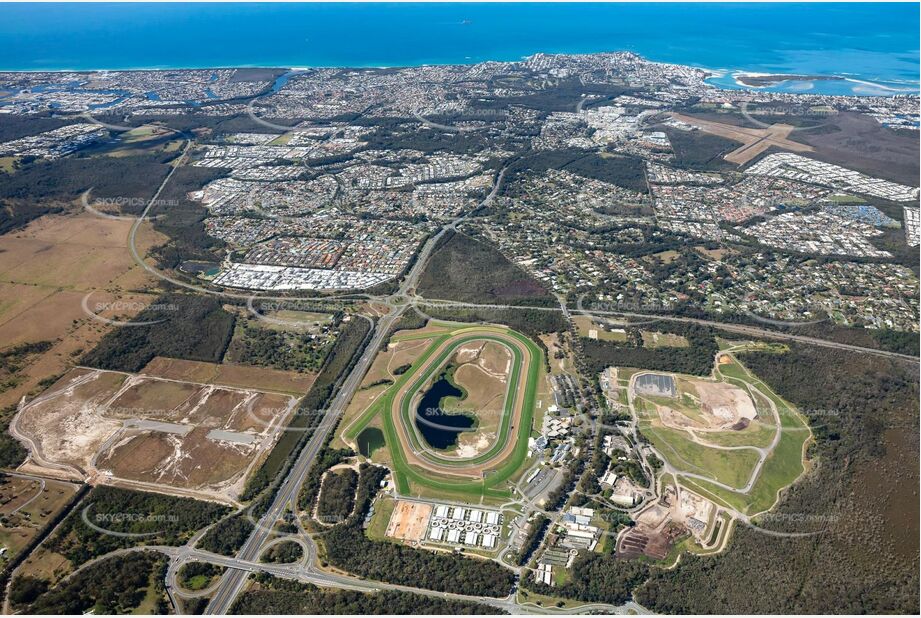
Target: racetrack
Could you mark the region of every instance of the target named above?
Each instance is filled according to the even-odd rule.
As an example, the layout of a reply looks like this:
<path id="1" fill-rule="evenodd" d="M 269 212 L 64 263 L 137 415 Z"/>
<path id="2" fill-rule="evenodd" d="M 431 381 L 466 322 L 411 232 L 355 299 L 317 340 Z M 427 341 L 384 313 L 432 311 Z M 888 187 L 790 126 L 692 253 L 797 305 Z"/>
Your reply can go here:
<path id="1" fill-rule="evenodd" d="M 350 442 L 375 418 L 380 418 L 397 486 L 401 493 L 409 494 L 413 484 L 435 489 L 469 494 L 502 497 L 510 495 L 503 484 L 522 468 L 527 456 L 527 444 L 534 418 L 536 394 L 543 362 L 542 350 L 528 338 L 510 329 L 495 326 L 444 324 L 448 331 L 429 333 L 408 333 L 395 336 L 392 341 L 424 339 L 430 342 L 408 370 L 345 431 L 343 437 Z M 461 457 L 430 447 L 422 437 L 416 425 L 416 406 L 421 395 L 459 348 L 466 344 L 483 341 L 495 342 L 510 351 L 511 359 L 506 391 L 496 437 L 485 451 L 470 457 Z"/>

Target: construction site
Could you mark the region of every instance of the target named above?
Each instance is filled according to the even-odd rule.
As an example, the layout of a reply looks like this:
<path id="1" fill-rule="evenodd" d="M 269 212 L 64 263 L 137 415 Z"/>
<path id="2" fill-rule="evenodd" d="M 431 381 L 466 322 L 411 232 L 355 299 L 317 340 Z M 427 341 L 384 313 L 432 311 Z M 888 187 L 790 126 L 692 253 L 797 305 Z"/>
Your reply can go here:
<path id="1" fill-rule="evenodd" d="M 29 448 L 29 457 L 20 470 L 64 479 L 107 484 L 189 496 L 235 504 L 248 475 L 273 446 L 284 423 L 299 401 L 293 395 L 79 367 L 72 369 L 38 397 L 21 407 L 11 426 L 12 434 Z"/>

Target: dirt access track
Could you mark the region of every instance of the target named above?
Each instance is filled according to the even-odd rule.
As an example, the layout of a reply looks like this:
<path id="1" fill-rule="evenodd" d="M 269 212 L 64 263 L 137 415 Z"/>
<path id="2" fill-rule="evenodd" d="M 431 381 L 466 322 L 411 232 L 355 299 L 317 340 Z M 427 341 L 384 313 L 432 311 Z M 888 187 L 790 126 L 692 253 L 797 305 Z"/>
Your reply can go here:
<path id="1" fill-rule="evenodd" d="M 784 124 L 775 124 L 763 129 L 750 128 L 721 123 L 676 113 L 672 113 L 671 118 L 698 127 L 706 132 L 742 143 L 741 147 L 727 154 L 723 158 L 728 161 L 740 165 L 747 163 L 770 148 L 775 147 L 794 152 L 811 152 L 815 150 L 810 146 L 787 139 L 795 127 Z"/>
<path id="2" fill-rule="evenodd" d="M 381 418 L 386 441 L 392 460 L 395 481 L 402 494 L 408 493 L 410 481 L 427 487 L 474 494 L 490 493 L 505 494 L 499 487 L 519 470 L 527 456 L 527 442 L 531 432 L 535 408 L 535 398 L 543 364 L 541 350 L 527 337 L 505 327 L 472 325 L 438 324 L 447 327 L 446 331 L 397 334 L 391 341 L 427 340 L 427 346 L 408 370 L 352 424 L 345 431 L 343 437 L 350 442 L 377 416 Z M 427 446 L 415 423 L 415 408 L 422 393 L 456 352 L 471 343 L 496 342 L 508 350 L 511 356 L 506 392 L 496 438 L 487 449 L 473 457 L 461 457 L 440 452 Z"/>

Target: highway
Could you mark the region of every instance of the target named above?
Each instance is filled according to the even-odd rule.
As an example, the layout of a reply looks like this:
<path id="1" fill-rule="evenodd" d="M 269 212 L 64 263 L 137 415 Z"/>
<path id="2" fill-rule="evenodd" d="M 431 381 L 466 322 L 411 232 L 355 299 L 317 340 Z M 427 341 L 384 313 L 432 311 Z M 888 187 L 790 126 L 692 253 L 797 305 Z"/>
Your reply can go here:
<path id="1" fill-rule="evenodd" d="M 282 517 L 288 504 L 295 504 L 300 487 L 329 433 L 337 423 L 364 376 L 392 324 L 402 313 L 405 307 L 394 310 L 380 319 L 376 326 L 372 324 L 368 341 L 362 354 L 351 372 L 346 378 L 320 422 L 301 452 L 278 491 L 273 502 L 237 555 L 239 561 L 257 561 L 263 546 L 272 534 L 273 527 Z M 226 572 L 205 613 L 210 614 L 225 614 L 246 582 L 248 571 L 231 567 Z"/>
<path id="2" fill-rule="evenodd" d="M 679 316 L 622 311 L 584 310 L 580 302 L 573 310 L 562 301 L 558 307 L 530 307 L 466 303 L 422 298 L 416 295 L 416 285 L 435 247 L 444 234 L 454 230 L 468 215 L 463 214 L 445 225 L 424 243 L 413 265 L 396 293 L 387 296 L 366 298 L 389 307 L 389 312 L 372 323 L 364 350 L 341 385 L 323 417 L 285 477 L 272 503 L 234 559 L 212 555 L 189 548 L 178 559 L 197 558 L 229 567 L 214 588 L 214 593 L 204 613 L 211 615 L 227 613 L 244 587 L 251 572 L 259 570 L 312 582 L 318 585 L 372 591 L 384 588 L 465 600 L 476 600 L 507 611 L 520 612 L 523 608 L 513 598 L 497 599 L 451 595 L 425 590 L 391 585 L 317 571 L 312 563 L 316 556 L 312 551 L 307 563 L 297 567 L 258 564 L 259 555 L 272 537 L 274 526 L 284 514 L 288 505 L 296 503 L 302 483 L 329 434 L 337 424 L 391 329 L 407 309 L 428 306 L 493 309 L 561 311 L 565 314 L 604 315 L 651 320 L 661 320 L 700 324 L 749 336 L 799 342 L 819 346 L 918 362 L 916 357 L 740 324 L 731 324 Z M 172 284 L 203 293 L 228 297 L 251 299 L 252 294 L 238 294 L 204 288 L 172 277 L 144 261 L 136 249 L 136 234 L 178 165 L 163 182 L 129 232 L 129 248 L 135 261 L 151 274 Z M 492 190 L 479 206 L 485 206 L 492 202 L 503 182 L 506 170 L 502 169 L 498 174 Z M 599 605 L 583 607 L 609 612 L 622 609 Z M 193 142 L 188 140 L 180 160 L 189 152 Z M 528 605 L 528 612 L 535 612 L 542 608 Z M 340 301 L 328 297 L 309 301 Z M 289 297 L 276 297 L 277 300 L 297 300 Z"/>
<path id="3" fill-rule="evenodd" d="M 365 580 L 355 577 L 317 571 L 310 563 L 312 559 L 292 564 L 274 564 L 243 560 L 193 548 L 191 543 L 182 547 L 158 545 L 137 546 L 116 550 L 88 561 L 62 579 L 67 582 L 80 573 L 98 563 L 116 556 L 137 552 L 151 551 L 160 553 L 172 559 L 167 576 L 167 590 L 171 598 L 177 597 L 187 599 L 206 595 L 220 585 L 213 585 L 203 591 L 189 591 L 182 588 L 178 581 L 178 570 L 184 563 L 203 562 L 225 567 L 228 571 L 239 572 L 247 576 L 252 573 L 262 572 L 281 578 L 310 583 L 320 587 L 342 589 L 370 593 L 386 590 L 400 591 L 449 600 L 481 603 L 511 613 L 567 614 L 596 612 L 607 613 L 648 613 L 640 606 L 630 601 L 622 606 L 599 603 L 588 603 L 567 609 L 518 603 L 512 594 L 504 598 L 489 598 L 440 592 Z"/>
<path id="4" fill-rule="evenodd" d="M 389 335 L 392 327 L 409 306 L 407 302 L 397 302 L 413 291 L 434 248 L 443 235 L 457 226 L 467 215 L 463 214 L 444 226 L 424 244 L 416 260 L 396 293 L 387 299 L 390 312 L 372 323 L 365 348 L 352 370 L 342 383 L 337 393 L 308 442 L 303 448 L 277 493 L 273 502 L 237 555 L 237 559 L 244 562 L 252 562 L 257 560 L 276 523 L 283 515 L 288 504 L 296 504 L 298 492 L 315 459 L 330 432 L 334 428 L 364 377 L 379 349 Z M 210 615 L 227 613 L 246 582 L 249 571 L 231 567 L 225 573 L 205 612 Z M 506 174 L 504 169 L 499 172 L 491 191 L 480 204 L 487 205 L 493 200 Z"/>
<path id="5" fill-rule="evenodd" d="M 673 315 L 611 310 L 598 310 L 577 308 L 568 312 L 575 314 L 633 318 L 654 321 L 658 320 L 698 324 L 753 337 L 791 341 L 822 347 L 875 355 L 899 360 L 903 360 L 918 364 L 919 357 L 883 350 L 842 343 L 819 338 L 766 329 L 749 325 L 714 321 Z M 557 312 L 562 310 L 558 307 L 535 307 L 516 305 L 465 303 L 441 299 L 420 298 L 414 299 L 414 304 L 422 306 L 513 310 L 544 311 Z"/>

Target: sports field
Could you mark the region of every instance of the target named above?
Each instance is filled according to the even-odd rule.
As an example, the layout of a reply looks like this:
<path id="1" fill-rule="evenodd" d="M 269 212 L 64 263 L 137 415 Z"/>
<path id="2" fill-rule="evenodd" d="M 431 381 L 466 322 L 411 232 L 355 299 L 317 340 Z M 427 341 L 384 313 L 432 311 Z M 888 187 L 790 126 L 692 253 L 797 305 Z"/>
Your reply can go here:
<path id="1" fill-rule="evenodd" d="M 356 411 L 343 423 L 342 440 L 357 449 L 357 438 L 366 427 L 379 427 L 384 434 L 386 461 L 393 471 L 397 487 L 402 495 L 423 495 L 431 490 L 469 498 L 504 498 L 511 496 L 507 483 L 522 471 L 528 455 L 527 442 L 532 430 L 535 414 L 545 403 L 536 399 L 543 368 L 543 354 L 539 347 L 523 335 L 505 327 L 435 322 L 425 329 L 397 333 L 382 353 L 375 377 L 393 382 L 366 399 L 367 407 Z M 466 391 L 458 406 L 468 402 L 489 402 L 486 413 L 495 413 L 492 419 L 479 425 L 481 449 L 451 450 L 433 449 L 420 434 L 416 408 L 424 393 L 448 365 L 470 358 L 475 350 L 483 354 L 482 379 L 478 382 L 469 375 L 462 376 Z M 379 376 L 398 354 L 402 364 L 400 373 L 389 372 L 390 379 Z M 496 397 L 496 383 L 504 380 L 504 396 Z M 478 414 L 474 405 L 471 413 Z"/>

